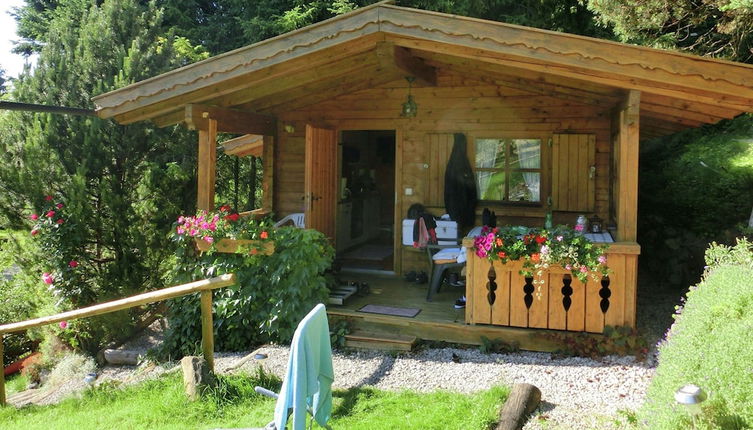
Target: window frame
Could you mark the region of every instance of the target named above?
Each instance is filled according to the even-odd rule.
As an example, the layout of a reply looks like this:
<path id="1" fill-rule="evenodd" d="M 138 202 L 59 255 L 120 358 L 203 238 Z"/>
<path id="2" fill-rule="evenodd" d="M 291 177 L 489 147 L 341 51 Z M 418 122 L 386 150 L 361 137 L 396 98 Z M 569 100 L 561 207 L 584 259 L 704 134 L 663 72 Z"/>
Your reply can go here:
<path id="1" fill-rule="evenodd" d="M 484 132 L 484 133 L 468 135 L 470 143 L 467 149 L 468 156 L 477 186 L 477 172 L 505 172 L 505 194 L 506 200 L 492 200 L 482 199 L 480 189 L 478 203 L 490 206 L 527 207 L 541 208 L 547 204 L 550 195 L 549 184 L 549 174 L 550 166 L 549 159 L 550 153 L 549 148 L 552 134 L 511 133 L 507 132 Z M 505 169 L 493 168 L 479 168 L 476 164 L 476 141 L 485 139 L 494 140 L 540 140 L 540 165 L 539 169 L 525 168 L 512 168 L 509 161 L 512 146 L 505 143 Z M 539 201 L 514 201 L 509 199 L 510 193 L 510 185 L 508 179 L 512 172 L 527 172 L 540 174 L 540 186 Z"/>

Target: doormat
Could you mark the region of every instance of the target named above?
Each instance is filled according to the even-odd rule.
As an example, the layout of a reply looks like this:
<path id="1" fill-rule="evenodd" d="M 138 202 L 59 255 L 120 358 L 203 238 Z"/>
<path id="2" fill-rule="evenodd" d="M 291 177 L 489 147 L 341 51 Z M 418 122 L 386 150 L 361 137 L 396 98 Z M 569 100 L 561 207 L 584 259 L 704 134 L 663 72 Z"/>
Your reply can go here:
<path id="1" fill-rule="evenodd" d="M 388 315 L 412 318 L 420 313 L 421 309 L 415 308 L 406 308 L 385 306 L 379 305 L 374 305 L 370 304 L 365 306 L 358 310 L 360 312 Z"/>

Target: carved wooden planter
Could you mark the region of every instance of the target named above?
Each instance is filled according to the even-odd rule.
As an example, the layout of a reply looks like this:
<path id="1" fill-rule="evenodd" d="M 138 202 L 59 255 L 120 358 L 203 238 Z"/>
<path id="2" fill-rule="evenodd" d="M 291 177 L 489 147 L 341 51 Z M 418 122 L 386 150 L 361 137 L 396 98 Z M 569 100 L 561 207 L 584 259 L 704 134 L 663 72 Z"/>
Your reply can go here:
<path id="1" fill-rule="evenodd" d="M 613 244 L 607 253 L 611 276 L 595 281 L 591 279 L 583 283 L 561 267 L 554 266 L 543 272 L 540 277 L 525 277 L 519 273 L 522 268 L 522 261 L 513 261 L 503 264 L 497 261 L 493 264 L 485 258 L 478 257 L 469 249 L 466 291 L 466 323 L 563 330 L 570 331 L 602 333 L 605 325 L 635 327 L 636 270 L 639 247 L 625 244 Z"/>
<path id="2" fill-rule="evenodd" d="M 262 242 L 257 240 L 237 239 L 221 239 L 215 243 L 216 251 L 222 253 L 240 253 L 239 249 L 248 245 L 261 244 L 262 248 L 258 250 L 252 249 L 248 254 L 254 254 L 269 255 L 273 253 L 275 249 L 275 243 L 270 241 Z M 195 239 L 197 249 L 203 252 L 208 251 L 212 244 L 201 239 Z"/>

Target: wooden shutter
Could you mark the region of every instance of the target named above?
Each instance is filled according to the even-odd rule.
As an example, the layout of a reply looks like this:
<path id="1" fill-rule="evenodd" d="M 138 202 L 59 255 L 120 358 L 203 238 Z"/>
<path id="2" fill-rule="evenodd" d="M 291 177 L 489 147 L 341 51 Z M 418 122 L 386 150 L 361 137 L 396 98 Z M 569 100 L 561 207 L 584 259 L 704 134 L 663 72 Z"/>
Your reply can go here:
<path id="1" fill-rule="evenodd" d="M 552 142 L 552 205 L 554 210 L 562 211 L 593 212 L 595 207 L 595 135 L 577 134 L 554 134 Z"/>
<path id="2" fill-rule="evenodd" d="M 444 184 L 446 167 L 449 160 L 454 142 L 454 134 L 445 133 L 445 134 L 427 134 L 428 146 L 428 165 L 426 183 L 426 198 L 424 205 L 429 206 L 444 207 Z"/>

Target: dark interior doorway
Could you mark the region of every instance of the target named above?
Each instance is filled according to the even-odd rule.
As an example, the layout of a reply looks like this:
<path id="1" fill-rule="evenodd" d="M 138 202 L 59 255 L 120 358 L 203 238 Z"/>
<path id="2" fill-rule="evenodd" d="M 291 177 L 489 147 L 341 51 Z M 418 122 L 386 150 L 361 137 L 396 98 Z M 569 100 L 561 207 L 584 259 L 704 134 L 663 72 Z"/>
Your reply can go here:
<path id="1" fill-rule="evenodd" d="M 336 242 L 338 259 L 344 268 L 393 271 L 394 266 L 394 243 L 395 221 L 394 217 L 395 191 L 395 161 L 396 135 L 394 130 L 351 130 L 341 132 L 339 200 L 338 199 Z"/>

